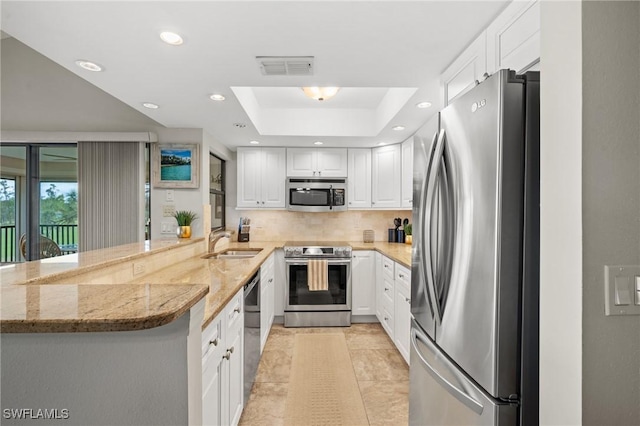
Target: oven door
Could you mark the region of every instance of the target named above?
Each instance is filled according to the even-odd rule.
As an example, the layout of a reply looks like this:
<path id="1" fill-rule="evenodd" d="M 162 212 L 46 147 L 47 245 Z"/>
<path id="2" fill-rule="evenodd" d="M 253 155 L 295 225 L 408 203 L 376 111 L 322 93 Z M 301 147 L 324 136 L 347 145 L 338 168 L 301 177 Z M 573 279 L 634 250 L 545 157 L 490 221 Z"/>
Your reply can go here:
<path id="1" fill-rule="evenodd" d="M 328 291 L 309 291 L 307 274 L 308 270 L 307 259 L 285 259 L 286 265 L 285 306 L 285 311 L 324 311 L 351 310 L 351 280 L 350 269 L 351 263 L 350 259 L 328 259 Z"/>

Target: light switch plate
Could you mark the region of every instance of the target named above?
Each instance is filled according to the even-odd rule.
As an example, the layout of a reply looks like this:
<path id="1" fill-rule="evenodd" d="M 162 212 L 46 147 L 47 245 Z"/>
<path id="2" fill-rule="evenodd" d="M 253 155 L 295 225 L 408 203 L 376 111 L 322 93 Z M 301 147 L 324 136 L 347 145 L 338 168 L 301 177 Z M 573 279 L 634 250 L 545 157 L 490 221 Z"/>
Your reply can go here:
<path id="1" fill-rule="evenodd" d="M 640 315 L 640 304 L 638 304 L 638 296 L 636 287 L 636 283 L 640 276 L 640 266 L 634 265 L 630 266 L 620 265 L 607 265 L 604 272 L 605 286 L 605 313 L 607 316 L 628 315 Z"/>
<path id="2" fill-rule="evenodd" d="M 174 217 L 175 211 L 176 213 L 175 206 L 175 205 L 163 205 L 163 217 Z"/>
<path id="3" fill-rule="evenodd" d="M 174 191 L 172 190 L 166 190 L 166 201 L 171 202 L 175 201 L 174 200 Z"/>

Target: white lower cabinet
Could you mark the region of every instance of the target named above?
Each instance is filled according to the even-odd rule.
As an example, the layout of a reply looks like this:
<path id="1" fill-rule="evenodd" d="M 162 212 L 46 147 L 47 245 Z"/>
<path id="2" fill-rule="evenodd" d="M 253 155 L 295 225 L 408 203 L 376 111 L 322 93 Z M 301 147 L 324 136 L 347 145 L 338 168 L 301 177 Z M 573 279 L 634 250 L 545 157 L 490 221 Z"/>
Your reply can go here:
<path id="1" fill-rule="evenodd" d="M 395 294 L 394 297 L 394 328 L 393 339 L 396 346 L 408 364 L 409 364 L 411 312 L 411 290 L 410 271 L 403 266 L 396 264 Z"/>
<path id="2" fill-rule="evenodd" d="M 261 287 L 260 302 L 260 352 L 262 353 L 265 345 L 272 325 L 274 320 L 275 308 L 275 254 L 271 254 L 269 258 L 261 265 L 260 272 L 260 283 Z"/>
<path id="3" fill-rule="evenodd" d="M 221 314 L 216 317 L 206 328 L 202 334 L 202 417 L 203 425 L 237 425 L 243 408 L 243 335 L 244 321 L 243 290 L 240 290 L 227 305 Z"/>
<path id="4" fill-rule="evenodd" d="M 401 264 L 397 263 L 383 255 L 378 255 L 376 259 L 376 264 L 374 268 L 376 272 L 376 303 L 375 312 L 381 324 L 398 349 L 407 363 L 409 363 L 410 322 L 411 312 L 410 300 L 411 294 L 411 279 L 410 270 Z"/>
<path id="5" fill-rule="evenodd" d="M 374 315 L 376 312 L 376 300 L 375 251 L 353 251 L 352 256 L 351 272 L 352 278 L 352 315 Z"/>

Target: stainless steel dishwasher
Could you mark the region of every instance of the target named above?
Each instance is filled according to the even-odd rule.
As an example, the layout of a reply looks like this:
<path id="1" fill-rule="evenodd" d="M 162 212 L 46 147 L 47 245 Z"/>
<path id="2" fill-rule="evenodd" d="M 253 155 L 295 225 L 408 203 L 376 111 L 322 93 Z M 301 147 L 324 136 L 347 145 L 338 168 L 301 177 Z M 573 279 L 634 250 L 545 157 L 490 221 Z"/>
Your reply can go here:
<path id="1" fill-rule="evenodd" d="M 260 272 L 258 271 L 244 287 L 244 305 L 245 309 L 244 318 L 244 397 L 245 405 L 248 400 L 255 378 L 260 358 Z"/>

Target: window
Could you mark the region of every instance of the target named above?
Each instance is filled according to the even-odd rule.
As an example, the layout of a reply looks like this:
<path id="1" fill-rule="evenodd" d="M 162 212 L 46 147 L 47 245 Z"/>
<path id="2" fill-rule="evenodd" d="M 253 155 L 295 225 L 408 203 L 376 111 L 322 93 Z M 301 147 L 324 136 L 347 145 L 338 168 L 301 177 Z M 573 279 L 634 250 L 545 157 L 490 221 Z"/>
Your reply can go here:
<path id="1" fill-rule="evenodd" d="M 210 153 L 209 161 L 210 169 L 210 180 L 209 185 L 211 212 L 211 229 L 225 229 L 225 161 Z"/>

